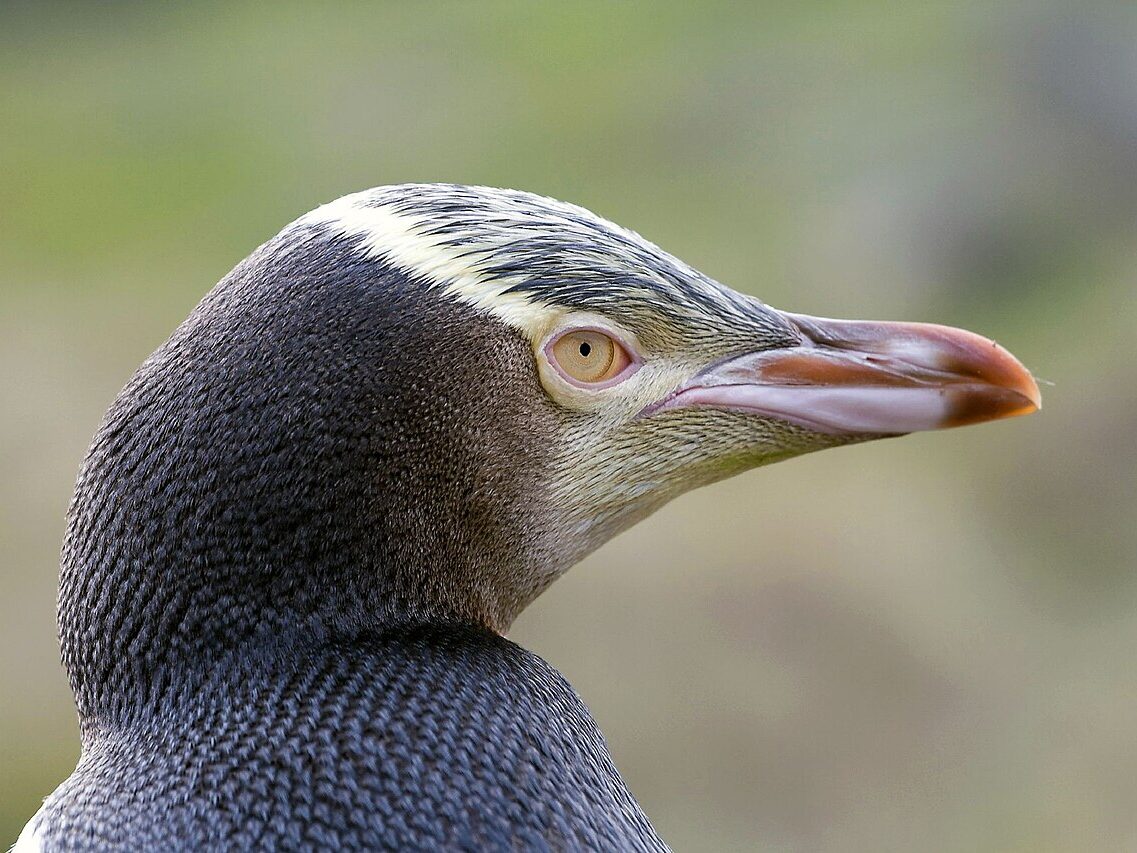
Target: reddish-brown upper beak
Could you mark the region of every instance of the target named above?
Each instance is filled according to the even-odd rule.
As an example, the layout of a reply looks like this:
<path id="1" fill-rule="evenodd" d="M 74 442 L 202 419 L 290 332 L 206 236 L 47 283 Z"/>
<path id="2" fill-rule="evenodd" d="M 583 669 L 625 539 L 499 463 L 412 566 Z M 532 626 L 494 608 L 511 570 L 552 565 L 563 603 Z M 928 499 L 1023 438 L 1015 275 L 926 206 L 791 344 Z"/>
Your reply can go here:
<path id="1" fill-rule="evenodd" d="M 933 324 L 834 320 L 787 313 L 782 315 L 802 333 L 801 345 L 745 354 L 708 368 L 652 410 L 657 411 L 694 406 L 727 409 L 777 418 L 828 434 L 894 434 L 958 426 L 1031 413 L 1040 408 L 1041 400 L 1037 384 L 1023 365 L 999 344 L 968 331 Z"/>

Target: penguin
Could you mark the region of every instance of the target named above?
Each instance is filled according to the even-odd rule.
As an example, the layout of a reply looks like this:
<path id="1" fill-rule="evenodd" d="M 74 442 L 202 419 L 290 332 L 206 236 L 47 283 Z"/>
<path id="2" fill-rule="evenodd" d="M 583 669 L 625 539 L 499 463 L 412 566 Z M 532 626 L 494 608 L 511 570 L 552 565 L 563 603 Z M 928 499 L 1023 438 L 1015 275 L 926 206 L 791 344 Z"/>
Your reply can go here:
<path id="1" fill-rule="evenodd" d="M 331 201 L 291 223 L 228 273 L 128 381 L 100 424 L 79 472 L 62 549 L 57 619 L 63 659 L 77 708 L 82 748 L 77 768 L 47 799 L 21 835 L 16 850 L 272 849 L 656 851 L 668 849 L 616 770 L 603 737 L 579 696 L 553 667 L 505 637 L 514 618 L 575 562 L 681 493 L 751 468 L 820 449 L 1034 412 L 1041 400 L 1032 375 L 1004 348 L 970 331 L 918 323 L 839 321 L 780 311 L 712 280 L 639 236 L 574 205 L 520 191 L 443 184 L 378 187 Z"/>

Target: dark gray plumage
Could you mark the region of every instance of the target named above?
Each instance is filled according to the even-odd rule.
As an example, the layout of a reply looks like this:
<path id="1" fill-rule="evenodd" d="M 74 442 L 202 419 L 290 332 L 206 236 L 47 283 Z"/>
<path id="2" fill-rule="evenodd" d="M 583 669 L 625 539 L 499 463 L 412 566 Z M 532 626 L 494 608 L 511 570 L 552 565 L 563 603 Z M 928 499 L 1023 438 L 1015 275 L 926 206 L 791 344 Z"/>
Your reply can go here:
<path id="1" fill-rule="evenodd" d="M 596 727 L 576 694 L 547 664 L 485 627 L 538 594 L 548 579 L 507 579 L 541 507 L 532 501 L 546 463 L 538 438 L 553 439 L 551 403 L 521 393 L 533 379 L 527 347 L 468 306 L 426 295 L 425 286 L 380 261 L 361 259 L 349 241 L 312 236 L 299 253 L 271 243 L 234 271 L 146 363 L 109 411 L 79 476 L 63 557 L 59 611 L 63 651 L 83 726 L 84 760 L 40 818 L 47 849 L 165 849 L 349 847 L 359 849 L 660 849 L 662 845 L 620 779 Z M 486 357 L 466 359 L 472 345 Z"/>

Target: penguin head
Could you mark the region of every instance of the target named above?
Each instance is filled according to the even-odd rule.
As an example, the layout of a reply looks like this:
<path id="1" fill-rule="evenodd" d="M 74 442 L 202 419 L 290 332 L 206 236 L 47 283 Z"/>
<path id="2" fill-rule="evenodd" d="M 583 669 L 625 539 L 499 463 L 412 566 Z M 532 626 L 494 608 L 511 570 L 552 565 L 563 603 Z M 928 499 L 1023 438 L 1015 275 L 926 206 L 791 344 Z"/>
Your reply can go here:
<path id="1" fill-rule="evenodd" d="M 453 389 L 456 408 L 483 394 L 494 400 L 486 433 L 510 423 L 529 436 L 517 467 L 541 471 L 508 516 L 527 518 L 533 562 L 522 574 L 538 589 L 597 546 L 679 494 L 745 469 L 835 445 L 1025 413 L 1038 408 L 1039 391 L 1028 373 L 1008 352 L 976 334 L 927 324 L 834 321 L 782 312 L 715 282 L 639 236 L 576 206 L 522 192 L 447 185 L 411 185 L 382 188 L 342 198 L 303 217 L 299 226 L 352 242 L 357 252 L 401 271 L 451 319 L 438 321 L 470 326 L 470 311 L 487 322 L 486 331 L 459 344 L 463 359 L 487 367 L 485 384 Z M 516 459 L 493 454 L 486 461 L 510 470 Z M 497 360 L 503 352 L 524 353 L 509 367 Z"/>
<path id="2" fill-rule="evenodd" d="M 1038 389 L 1028 372 L 1006 351 L 979 335 L 940 326 L 827 320 L 780 311 L 709 279 L 644 239 L 579 207 L 518 191 L 436 184 L 383 187 L 340 198 L 301 217 L 239 264 L 145 363 L 111 407 L 80 474 L 64 549 L 60 615 L 66 656 L 73 671 L 98 669 L 79 641 L 125 606 L 135 637 L 163 635 L 183 650 L 284 630 L 337 633 L 395 621 L 455 619 L 505 631 L 520 610 L 582 556 L 681 493 L 758 465 L 837 445 L 1026 413 L 1039 407 Z M 119 597 L 113 605 L 93 587 L 106 582 Z"/>

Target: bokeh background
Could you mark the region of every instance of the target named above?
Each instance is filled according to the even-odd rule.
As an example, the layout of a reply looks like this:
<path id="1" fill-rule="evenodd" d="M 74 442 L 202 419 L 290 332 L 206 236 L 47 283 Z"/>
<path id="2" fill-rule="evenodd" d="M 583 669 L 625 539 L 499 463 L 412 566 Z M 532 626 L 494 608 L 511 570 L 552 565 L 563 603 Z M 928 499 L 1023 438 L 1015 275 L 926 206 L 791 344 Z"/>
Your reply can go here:
<path id="1" fill-rule="evenodd" d="M 101 413 L 136 366 L 235 262 L 301 212 L 348 191 L 389 182 L 442 180 L 519 187 L 577 202 L 641 233 L 716 278 L 787 309 L 831 316 L 926 320 L 963 325 L 1001 340 L 1044 380 L 1045 410 L 1031 418 L 832 451 L 747 474 L 682 498 L 578 566 L 523 615 L 511 635 L 561 668 L 594 711 L 631 786 L 667 840 L 680 850 L 1111 850 L 1137 847 L 1137 5 L 1090 3 L 887 3 L 836 0 L 812 3 L 3 3 L 0 25 L 0 845 L 9 841 L 77 759 L 77 730 L 53 632 L 57 549 L 74 474 Z"/>

